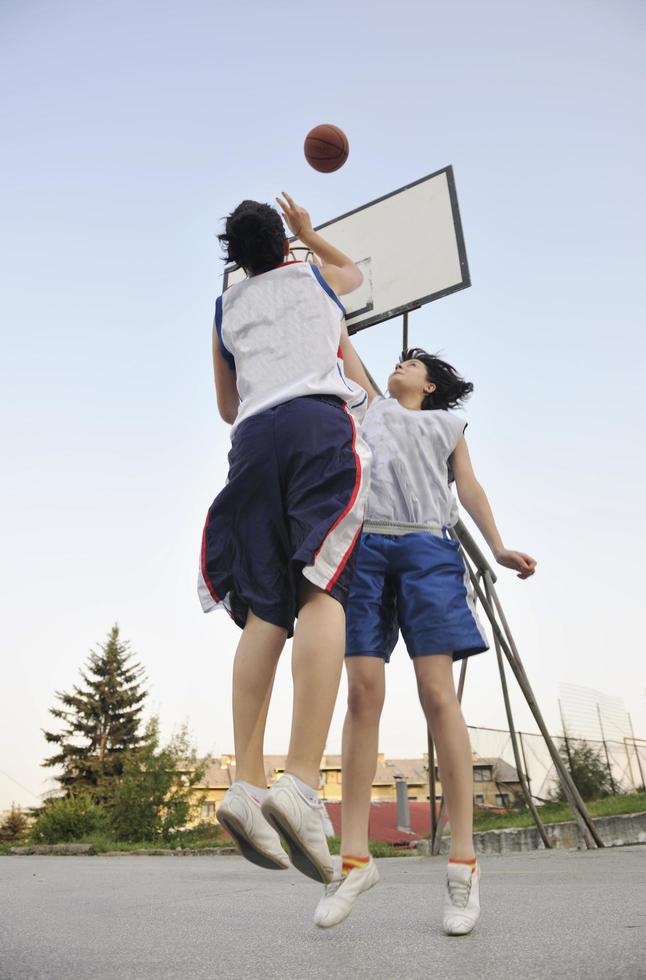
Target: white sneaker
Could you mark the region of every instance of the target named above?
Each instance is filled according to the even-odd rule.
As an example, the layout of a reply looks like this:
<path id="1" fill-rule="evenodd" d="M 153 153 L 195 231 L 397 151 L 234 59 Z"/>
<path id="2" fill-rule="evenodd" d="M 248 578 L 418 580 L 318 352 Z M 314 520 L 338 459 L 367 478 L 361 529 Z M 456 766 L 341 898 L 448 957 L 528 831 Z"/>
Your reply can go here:
<path id="1" fill-rule="evenodd" d="M 234 783 L 226 793 L 217 811 L 218 821 L 231 835 L 241 855 L 251 862 L 264 868 L 281 870 L 289 868 L 289 859 L 282 847 L 277 833 L 268 823 L 261 811 L 260 801 L 254 798 L 244 787 Z"/>
<path id="2" fill-rule="evenodd" d="M 333 867 L 324 829 L 324 809 L 321 801 L 311 801 L 302 794 L 292 776 L 286 773 L 271 787 L 261 809 L 265 817 L 285 840 L 292 864 L 302 873 L 315 880 L 327 883 L 333 879 Z"/>
<path id="3" fill-rule="evenodd" d="M 480 876 L 480 869 L 478 863 L 473 871 L 469 865 L 449 863 L 447 871 L 446 894 L 444 909 L 444 929 L 447 935 L 465 935 L 471 932 L 480 917 L 479 886 Z"/>
<path id="4" fill-rule="evenodd" d="M 377 884 L 380 878 L 375 862 L 372 858 L 364 868 L 353 868 L 345 878 L 341 878 L 341 859 L 335 866 L 335 876 L 325 889 L 325 894 L 319 902 L 314 914 L 314 923 L 321 928 L 329 928 L 339 924 L 347 918 L 357 897 Z"/>

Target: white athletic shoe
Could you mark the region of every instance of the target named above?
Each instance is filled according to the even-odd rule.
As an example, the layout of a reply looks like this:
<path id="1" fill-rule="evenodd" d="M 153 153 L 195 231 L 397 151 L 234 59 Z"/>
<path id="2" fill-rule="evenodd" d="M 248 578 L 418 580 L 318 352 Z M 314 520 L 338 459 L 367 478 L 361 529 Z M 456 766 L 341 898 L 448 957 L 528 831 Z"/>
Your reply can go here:
<path id="1" fill-rule="evenodd" d="M 302 794 L 292 776 L 286 773 L 271 787 L 261 808 L 265 817 L 284 839 L 293 865 L 306 876 L 324 883 L 331 881 L 333 874 L 333 867 L 324 829 L 325 813 L 323 805 L 319 800 L 311 801 Z"/>
<path id="2" fill-rule="evenodd" d="M 281 870 L 289 868 L 289 859 L 282 846 L 278 835 L 262 814 L 260 801 L 256 799 L 243 787 L 235 782 L 226 793 L 217 811 L 218 821 L 231 835 L 241 855 L 251 862 L 264 868 Z"/>
<path id="3" fill-rule="evenodd" d="M 380 878 L 375 862 L 372 858 L 364 868 L 353 868 L 345 878 L 341 878 L 341 859 L 335 865 L 335 878 L 326 886 L 324 895 L 319 902 L 314 913 L 314 923 L 321 928 L 329 928 L 339 924 L 347 918 L 357 897 L 377 884 Z"/>
<path id="4" fill-rule="evenodd" d="M 472 871 L 471 866 L 449 862 L 447 871 L 445 904 L 444 909 L 444 929 L 447 935 L 465 935 L 471 932 L 480 917 L 479 889 L 480 873 L 479 865 Z"/>

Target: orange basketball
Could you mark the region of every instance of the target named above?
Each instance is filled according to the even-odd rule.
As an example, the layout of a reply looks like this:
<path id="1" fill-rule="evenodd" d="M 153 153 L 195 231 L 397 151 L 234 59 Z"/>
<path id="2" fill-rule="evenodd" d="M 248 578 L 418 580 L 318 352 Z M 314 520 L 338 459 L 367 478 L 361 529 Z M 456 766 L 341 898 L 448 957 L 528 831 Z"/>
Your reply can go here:
<path id="1" fill-rule="evenodd" d="M 323 124 L 315 127 L 306 136 L 304 144 L 304 153 L 309 164 L 316 170 L 323 173 L 328 173 L 336 171 L 346 162 L 349 152 L 349 144 L 345 133 L 337 127 L 331 124 Z"/>

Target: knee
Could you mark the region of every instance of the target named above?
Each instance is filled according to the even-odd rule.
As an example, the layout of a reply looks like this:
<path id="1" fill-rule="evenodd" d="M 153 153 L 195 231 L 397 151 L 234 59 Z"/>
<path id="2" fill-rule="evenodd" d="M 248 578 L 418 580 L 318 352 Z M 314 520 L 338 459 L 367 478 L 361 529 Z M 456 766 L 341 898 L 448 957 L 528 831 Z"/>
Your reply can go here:
<path id="1" fill-rule="evenodd" d="M 348 687 L 348 712 L 355 718 L 360 718 L 364 720 L 378 720 L 382 711 L 384 700 L 384 692 L 382 686 L 363 680 L 353 680 Z"/>
<path id="2" fill-rule="evenodd" d="M 442 712 L 454 707 L 457 703 L 456 697 L 453 687 L 434 680 L 425 679 L 425 680 L 418 682 L 418 688 L 419 698 L 423 709 L 426 714 L 434 715 Z"/>

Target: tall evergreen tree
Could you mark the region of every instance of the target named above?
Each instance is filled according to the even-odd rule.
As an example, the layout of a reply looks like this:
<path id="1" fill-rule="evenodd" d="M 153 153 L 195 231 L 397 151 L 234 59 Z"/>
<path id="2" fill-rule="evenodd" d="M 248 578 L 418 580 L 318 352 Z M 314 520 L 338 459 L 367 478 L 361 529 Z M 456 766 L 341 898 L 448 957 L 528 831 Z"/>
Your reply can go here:
<path id="1" fill-rule="evenodd" d="M 144 745 L 147 735 L 141 731 L 141 716 L 147 691 L 143 689 L 144 669 L 139 663 L 133 663 L 128 643 L 120 640 L 119 627 L 115 624 L 108 635 L 107 642 L 99 645 L 99 652 L 91 651 L 86 668 L 80 671 L 85 686 L 74 686 L 71 693 L 55 692 L 61 706 L 49 709 L 52 716 L 65 724 L 61 732 L 44 732 L 46 740 L 57 747 L 56 753 L 45 760 L 44 766 L 61 768 L 61 774 L 56 777 L 64 790 L 87 789 L 98 802 L 111 799 L 115 782 L 123 773 L 125 754 Z"/>

